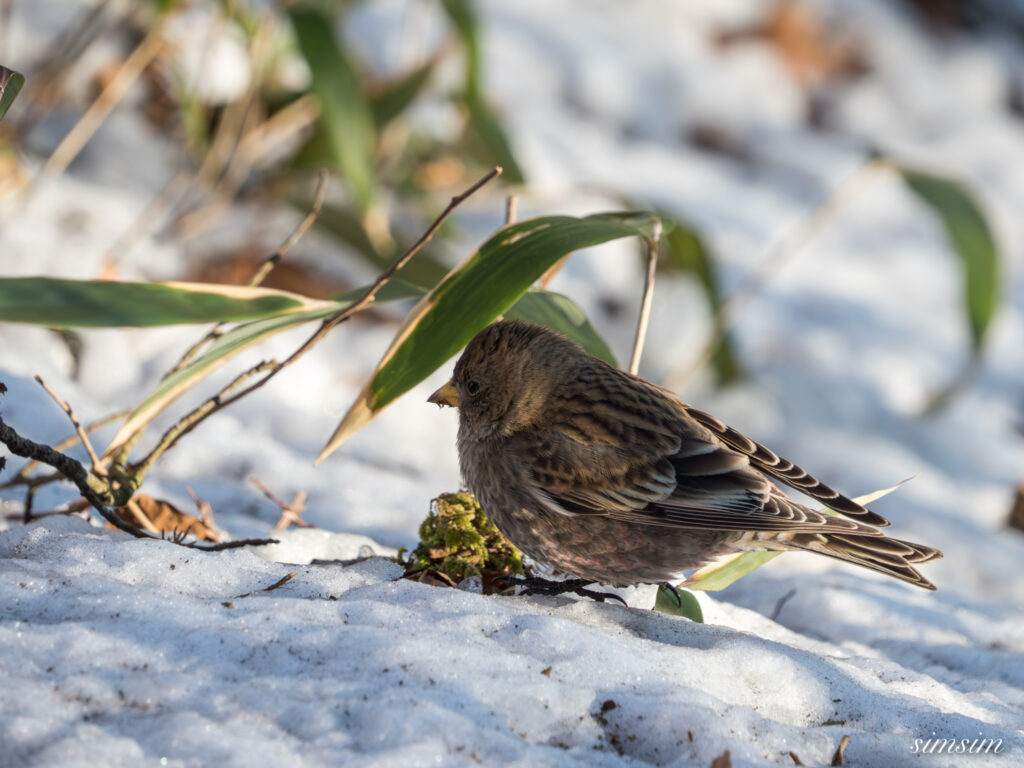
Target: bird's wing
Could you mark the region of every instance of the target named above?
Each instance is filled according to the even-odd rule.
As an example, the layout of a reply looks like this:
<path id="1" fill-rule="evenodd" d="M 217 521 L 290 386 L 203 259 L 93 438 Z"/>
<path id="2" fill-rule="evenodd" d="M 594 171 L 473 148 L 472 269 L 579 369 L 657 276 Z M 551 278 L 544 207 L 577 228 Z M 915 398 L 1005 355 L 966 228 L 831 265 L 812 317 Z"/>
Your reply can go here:
<path id="1" fill-rule="evenodd" d="M 708 430 L 729 447 L 748 457 L 752 466 L 777 481 L 801 492 L 825 505 L 831 510 L 854 518 L 870 526 L 885 527 L 891 525 L 888 520 L 836 491 L 823 483 L 792 462 L 779 456 L 764 446 L 752 440 L 708 414 L 688 406 L 683 406 L 686 414 Z"/>
<path id="2" fill-rule="evenodd" d="M 563 515 L 594 514 L 658 525 L 729 530 L 814 531 L 824 526 L 867 534 L 878 533 L 872 528 L 846 519 L 824 516 L 785 497 L 754 467 L 750 456 L 733 448 L 698 421 L 687 416 L 683 406 L 654 389 L 631 387 L 624 392 L 621 387 L 603 394 L 595 388 L 589 397 L 580 397 L 579 390 L 549 410 L 541 428 L 509 437 L 506 447 L 510 459 L 527 465 L 545 506 Z"/>

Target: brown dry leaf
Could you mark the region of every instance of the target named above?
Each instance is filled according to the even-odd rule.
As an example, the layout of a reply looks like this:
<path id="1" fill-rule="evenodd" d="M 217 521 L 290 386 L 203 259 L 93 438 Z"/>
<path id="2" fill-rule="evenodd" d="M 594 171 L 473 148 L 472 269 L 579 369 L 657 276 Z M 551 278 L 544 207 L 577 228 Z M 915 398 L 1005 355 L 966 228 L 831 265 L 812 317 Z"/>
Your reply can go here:
<path id="1" fill-rule="evenodd" d="M 731 759 L 729 750 L 726 750 L 723 754 L 714 759 L 711 764 L 711 768 L 732 768 Z"/>
<path id="2" fill-rule="evenodd" d="M 136 494 L 128 505 L 116 508 L 115 513 L 127 523 L 157 533 L 185 533 L 206 541 L 216 542 L 220 540 L 219 533 L 194 516 L 182 512 L 169 502 L 152 498 L 145 494 Z M 134 506 L 144 514 L 144 520 L 130 508 Z"/>
<path id="3" fill-rule="evenodd" d="M 866 67 L 864 55 L 853 41 L 827 29 L 822 22 L 818 11 L 804 0 L 782 0 L 773 6 L 761 23 L 753 27 L 723 32 L 718 39 L 719 44 L 725 46 L 749 40 L 761 40 L 773 46 L 797 81 L 806 86 L 820 84 L 829 80 L 853 76 L 862 73 Z"/>
<path id="4" fill-rule="evenodd" d="M 839 744 L 832 758 L 830 765 L 834 767 L 840 767 L 844 765 L 844 752 L 850 741 L 850 736 L 844 734 L 841 739 Z"/>

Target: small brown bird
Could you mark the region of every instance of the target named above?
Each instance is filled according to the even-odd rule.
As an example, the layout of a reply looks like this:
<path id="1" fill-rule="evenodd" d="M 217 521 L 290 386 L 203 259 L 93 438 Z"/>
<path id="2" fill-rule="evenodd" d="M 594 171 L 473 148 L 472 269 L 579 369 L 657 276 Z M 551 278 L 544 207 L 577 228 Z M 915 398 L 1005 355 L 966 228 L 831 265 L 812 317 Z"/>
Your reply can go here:
<path id="1" fill-rule="evenodd" d="M 723 555 L 738 552 L 792 550 L 815 552 L 877 571 L 928 589 L 936 589 L 914 566 L 941 557 L 937 549 L 887 537 L 879 529 L 890 522 L 828 487 L 798 467 L 707 414 L 686 405 L 668 391 L 595 358 L 572 341 L 544 327 L 518 321 L 501 321 L 486 327 L 470 341 L 456 365 L 452 379 L 429 398 L 430 403 L 459 407 L 458 448 L 462 475 L 488 515 L 509 540 L 537 563 L 587 583 L 600 582 L 617 586 L 679 583 L 687 572 Z M 800 490 L 842 516 L 817 512 L 787 497 L 772 481 Z"/>

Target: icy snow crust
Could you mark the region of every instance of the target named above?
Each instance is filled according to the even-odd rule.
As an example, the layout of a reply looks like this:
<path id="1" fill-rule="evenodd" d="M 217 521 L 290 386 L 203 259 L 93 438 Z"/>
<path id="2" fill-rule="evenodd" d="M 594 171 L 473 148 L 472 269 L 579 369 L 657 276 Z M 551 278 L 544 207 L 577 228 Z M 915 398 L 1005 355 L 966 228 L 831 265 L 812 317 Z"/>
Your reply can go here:
<path id="1" fill-rule="evenodd" d="M 458 487 L 454 415 L 423 402 L 447 370 L 403 398 L 317 470 L 310 463 L 393 335 L 395 324 L 350 323 L 264 389 L 201 426 L 157 466 L 145 489 L 189 509 L 186 484 L 212 503 L 218 524 L 235 537 L 267 535 L 279 513 L 246 479 L 256 475 L 282 498 L 305 489 L 313 530 L 287 531 L 272 549 L 207 554 L 122 535 L 59 516 L 0 532 L 0 766 L 705 765 L 728 748 L 734 766 L 828 763 L 843 733 L 851 735 L 847 765 L 1016 765 L 1024 752 L 1024 537 L 1002 527 L 1024 462 L 1020 425 L 1023 361 L 1024 135 L 1004 99 L 1024 61 L 1010 46 L 954 36 L 941 43 L 885 2 L 839 2 L 821 6 L 864 41 L 874 70 L 837 93 L 835 120 L 847 132 L 970 180 L 984 198 L 1007 257 L 1004 308 L 993 328 L 980 378 L 949 410 L 930 420 L 916 416 L 929 396 L 954 375 L 967 350 L 957 268 L 939 228 L 893 178 L 883 177 L 838 216 L 758 294 L 735 328 L 749 383 L 723 392 L 685 374 L 709 327 L 701 296 L 686 283 L 659 282 L 643 372 L 854 495 L 882 488 L 920 471 L 915 480 L 873 506 L 894 521 L 893 534 L 941 547 L 947 558 L 926 568 L 941 590 L 933 594 L 810 556 L 787 555 L 704 603 L 706 625 L 651 613 L 651 590 L 631 593 L 631 608 L 558 598 L 499 598 L 396 580 L 400 569 L 382 556 L 336 564 L 412 545 L 431 496 Z M 759 2 L 494 2 L 484 2 L 486 80 L 532 183 L 519 214 L 592 212 L 621 206 L 608 189 L 686 214 L 714 245 L 727 291 L 741 281 L 776 240 L 856 166 L 862 150 L 849 136 L 806 129 L 800 92 L 770 48 L 754 44 L 720 53 L 709 45 L 709 29 L 746 23 L 764 12 Z M 1 274 L 95 277 L 104 254 L 178 167 L 172 146 L 145 127 L 128 98 L 65 176 L 44 183 L 19 217 L 0 209 Z M 199 334 L 199 329 L 83 332 L 82 374 L 72 381 L 67 348 L 43 328 L 0 326 L 0 406 L 8 423 L 35 440 L 56 442 L 69 432 L 65 417 L 31 379 L 38 372 L 89 421 L 139 399 Z M 631 245 L 577 254 L 553 285 L 581 302 L 624 360 L 628 355 L 641 272 Z M 430 6 L 385 0 L 362 5 L 351 35 L 378 67 L 400 67 L 442 27 Z M 65 20 L 68 3 L 15 3 L 10 65 L 22 69 Z M 123 279 L 177 278 L 195 246 L 147 239 L 119 264 Z M 693 124 L 711 122 L 747 141 L 758 160 L 750 167 L 695 149 L 681 138 Z M 208 239 L 236 245 L 259 219 L 270 252 L 295 222 L 293 215 L 238 209 Z M 476 198 L 459 216 L 468 236 L 458 258 L 501 222 L 501 197 Z M 999 755 L 915 755 L 915 739 L 1002 739 Z M 370 273 L 314 231 L 297 250 L 365 282 Z M 300 330 L 239 358 L 221 376 L 295 348 Z M 441 132 L 450 124 L 442 107 L 427 103 L 416 118 Z M 67 487 L 39 493 L 37 510 L 68 500 Z M 64 131 L 57 126 L 32 145 L 43 156 Z M 617 318 L 602 311 L 609 297 L 626 307 Z M 6 493 L 3 511 L 17 512 L 19 495 Z M 237 71 L 210 89 L 237 87 Z M 68 104 L 67 125 L 83 106 Z M 454 66 L 439 84 L 458 82 Z"/>

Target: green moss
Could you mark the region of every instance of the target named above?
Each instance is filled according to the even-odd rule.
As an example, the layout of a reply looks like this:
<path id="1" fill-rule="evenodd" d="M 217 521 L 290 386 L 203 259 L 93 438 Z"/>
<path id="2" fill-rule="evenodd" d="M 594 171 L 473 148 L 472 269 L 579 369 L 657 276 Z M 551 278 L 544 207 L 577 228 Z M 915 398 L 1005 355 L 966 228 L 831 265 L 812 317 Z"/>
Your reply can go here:
<path id="1" fill-rule="evenodd" d="M 432 569 L 443 573 L 457 583 L 471 576 L 483 577 L 483 571 L 492 571 L 504 575 L 523 575 L 522 555 L 498 530 L 482 511 L 478 502 L 470 492 L 463 492 L 443 494 L 431 502 L 431 511 L 419 527 L 420 543 L 404 563 L 407 572 Z"/>

